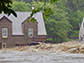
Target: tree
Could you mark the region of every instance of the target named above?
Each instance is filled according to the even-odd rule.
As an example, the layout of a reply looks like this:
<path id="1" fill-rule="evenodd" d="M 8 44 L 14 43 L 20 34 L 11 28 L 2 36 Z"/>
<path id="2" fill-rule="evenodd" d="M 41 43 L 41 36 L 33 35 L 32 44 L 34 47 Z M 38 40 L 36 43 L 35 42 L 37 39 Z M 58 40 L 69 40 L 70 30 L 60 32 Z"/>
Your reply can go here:
<path id="1" fill-rule="evenodd" d="M 2 13 L 2 11 L 6 14 L 8 14 L 8 17 L 11 13 L 16 17 L 17 17 L 16 13 L 10 8 L 13 6 L 9 5 L 13 3 L 12 2 L 11 0 L 0 0 L 0 13 Z"/>
<path id="2" fill-rule="evenodd" d="M 11 0 L 0 0 L 0 6 L 1 10 L 0 8 L 0 13 L 2 13 L 2 11 L 6 14 L 10 15 L 12 13 L 16 18 L 17 16 L 17 14 L 10 8 L 13 6 L 9 5 L 13 3 L 12 2 Z M 31 17 L 34 15 L 32 14 L 39 12 L 44 6 L 45 4 L 46 6 L 46 1 L 48 0 L 35 0 L 37 1 L 44 2 L 44 5 L 43 6 L 36 9 L 32 10 L 32 12 L 30 16 Z M 53 4 L 53 3 L 59 1 L 57 0 L 50 0 L 50 3 Z M 48 9 L 48 11 L 49 11 L 49 10 Z"/>
<path id="3" fill-rule="evenodd" d="M 84 6 L 84 2 L 83 4 L 84 0 L 65 0 L 64 3 L 66 4 L 63 4 L 67 6 L 67 8 L 70 8 L 74 11 L 76 11 L 80 9 L 81 10 L 82 10 Z"/>
<path id="4" fill-rule="evenodd" d="M 69 37 L 78 37 L 79 25 L 81 22 L 84 15 L 84 11 L 83 13 L 84 10 L 83 5 L 84 7 L 84 2 L 83 4 L 84 0 L 65 0 L 61 2 L 65 3 L 64 4 L 65 7 L 66 5 L 66 7 L 65 11 L 68 12 L 68 15 L 66 15 L 70 18 L 68 20 L 69 22 L 72 26 L 71 31 L 69 33 Z"/>
<path id="5" fill-rule="evenodd" d="M 68 21 L 67 13 L 68 15 L 68 13 L 64 11 L 64 10 L 57 7 L 58 6 L 54 4 L 52 8 L 53 14 L 50 15 L 50 17 L 45 19 L 46 28 L 47 30 L 48 36 L 51 36 L 53 38 L 53 42 L 62 42 L 67 40 L 68 38 L 68 32 L 72 30 L 70 28 L 72 27 Z M 47 6 L 48 7 L 51 5 Z"/>
<path id="6" fill-rule="evenodd" d="M 26 3 L 28 3 L 33 1 L 35 0 L 11 0 L 14 1 L 18 1 L 18 2 L 22 1 Z"/>
<path id="7" fill-rule="evenodd" d="M 19 2 L 13 1 L 12 8 L 14 11 L 31 11 L 31 5 L 28 3 L 26 3 L 22 1 Z"/>

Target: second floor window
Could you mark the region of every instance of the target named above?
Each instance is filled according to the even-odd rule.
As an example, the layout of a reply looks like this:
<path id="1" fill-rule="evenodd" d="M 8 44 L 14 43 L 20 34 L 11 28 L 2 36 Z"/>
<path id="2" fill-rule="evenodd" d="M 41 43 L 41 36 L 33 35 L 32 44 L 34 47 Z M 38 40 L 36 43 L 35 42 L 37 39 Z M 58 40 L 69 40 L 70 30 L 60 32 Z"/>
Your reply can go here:
<path id="1" fill-rule="evenodd" d="M 2 28 L 2 38 L 7 38 L 8 36 L 8 28 Z"/>
<path id="2" fill-rule="evenodd" d="M 29 37 L 33 37 L 33 28 L 28 28 L 28 35 Z"/>

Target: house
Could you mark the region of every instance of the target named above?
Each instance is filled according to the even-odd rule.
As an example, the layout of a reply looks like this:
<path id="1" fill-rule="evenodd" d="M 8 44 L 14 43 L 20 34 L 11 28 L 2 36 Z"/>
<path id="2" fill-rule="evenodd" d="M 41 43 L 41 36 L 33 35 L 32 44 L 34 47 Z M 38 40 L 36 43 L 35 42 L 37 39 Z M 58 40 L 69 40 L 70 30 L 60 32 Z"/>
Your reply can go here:
<path id="1" fill-rule="evenodd" d="M 32 23 L 31 20 L 28 24 L 27 21 L 28 20 L 31 13 L 32 12 L 16 12 L 17 14 L 17 18 L 12 15 L 12 14 L 9 16 L 5 15 L 4 13 L 0 14 L 0 48 L 6 48 L 7 47 L 8 48 L 16 46 L 19 46 L 20 44 L 20 46 L 29 44 L 33 43 L 44 42 L 46 41 L 46 34 L 47 36 L 45 26 L 43 18 L 42 12 L 38 12 L 36 15 L 35 13 L 33 17 L 37 20 L 35 23 Z"/>
<path id="2" fill-rule="evenodd" d="M 79 32 L 79 40 L 80 42 L 84 42 L 84 16 L 83 19 Z"/>

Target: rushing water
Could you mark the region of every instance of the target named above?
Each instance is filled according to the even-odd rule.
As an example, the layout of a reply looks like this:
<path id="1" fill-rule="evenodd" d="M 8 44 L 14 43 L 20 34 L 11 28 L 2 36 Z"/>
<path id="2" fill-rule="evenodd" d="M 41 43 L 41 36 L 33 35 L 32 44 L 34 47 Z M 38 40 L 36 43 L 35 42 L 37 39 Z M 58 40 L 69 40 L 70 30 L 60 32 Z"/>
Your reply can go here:
<path id="1" fill-rule="evenodd" d="M 77 54 L 63 53 L 57 53 L 43 52 L 14 52 L 4 51 L 0 51 L 0 63 L 84 63 L 84 54 Z"/>

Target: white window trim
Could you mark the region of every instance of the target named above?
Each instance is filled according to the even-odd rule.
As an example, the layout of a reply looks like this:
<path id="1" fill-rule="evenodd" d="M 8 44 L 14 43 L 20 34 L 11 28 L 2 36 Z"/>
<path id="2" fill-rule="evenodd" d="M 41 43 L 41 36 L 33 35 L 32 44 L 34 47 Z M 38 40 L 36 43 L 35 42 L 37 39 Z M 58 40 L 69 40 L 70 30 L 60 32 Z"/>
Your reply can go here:
<path id="1" fill-rule="evenodd" d="M 33 37 L 33 33 L 32 36 L 29 36 L 29 27 L 28 30 L 28 37 L 32 38 Z M 34 29 L 31 27 L 30 27 L 30 28 Z M 33 30 L 32 29 L 32 31 L 33 31 Z"/>
<path id="2" fill-rule="evenodd" d="M 3 45 L 5 44 L 5 48 L 7 48 L 7 47 L 6 43 L 3 43 L 2 44 L 2 48 L 4 48 Z"/>
<path id="3" fill-rule="evenodd" d="M 7 32 L 6 32 L 7 33 L 7 36 L 3 36 L 3 30 L 2 30 L 2 38 L 7 38 L 8 37 L 8 28 L 7 28 Z M 2 28 L 3 29 L 3 28 Z"/>

